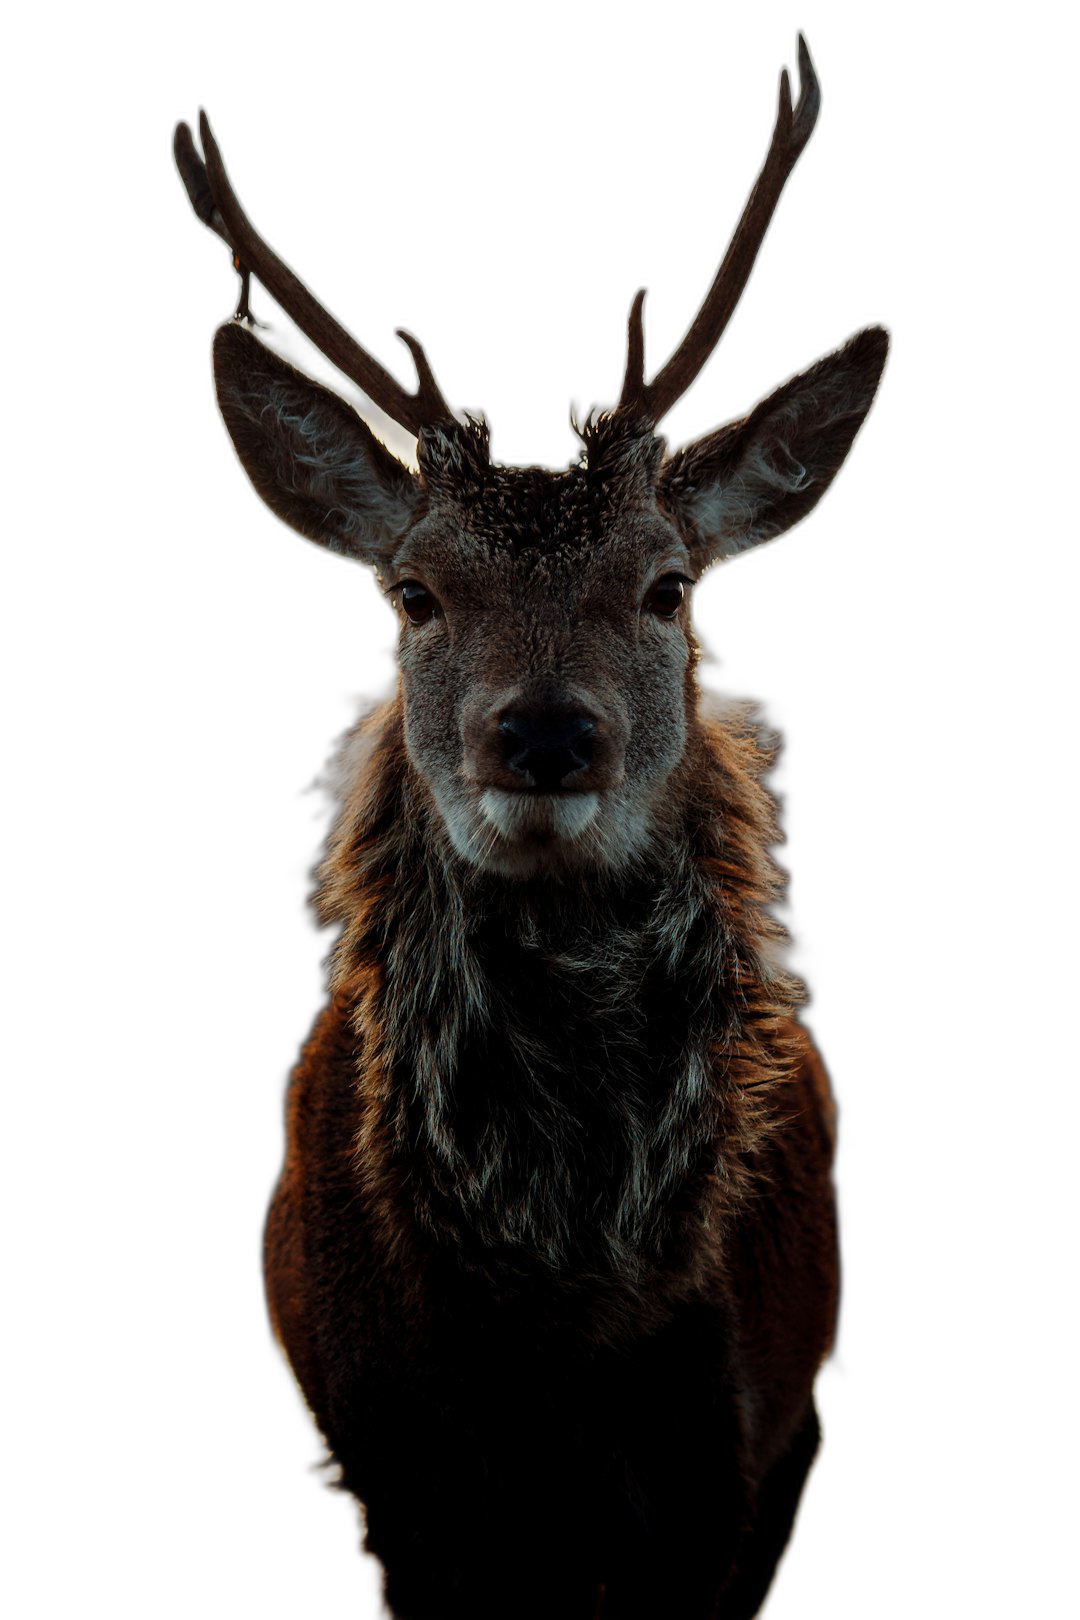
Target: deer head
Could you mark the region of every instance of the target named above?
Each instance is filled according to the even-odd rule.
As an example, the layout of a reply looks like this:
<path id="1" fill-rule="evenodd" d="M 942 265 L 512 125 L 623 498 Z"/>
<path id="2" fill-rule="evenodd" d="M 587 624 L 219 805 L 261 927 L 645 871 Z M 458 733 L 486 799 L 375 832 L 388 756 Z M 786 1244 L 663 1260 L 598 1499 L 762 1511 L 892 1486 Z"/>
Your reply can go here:
<path id="1" fill-rule="evenodd" d="M 201 159 L 186 124 L 176 130 L 175 155 L 196 213 L 230 244 L 243 287 L 238 315 L 215 334 L 214 363 L 219 404 L 237 452 L 257 491 L 277 515 L 311 540 L 371 565 L 399 613 L 404 738 L 409 762 L 429 793 L 434 823 L 470 865 L 512 877 L 623 868 L 647 851 L 664 823 L 668 789 L 698 725 L 689 593 L 704 569 L 788 530 L 812 509 L 839 470 L 874 396 L 889 342 L 882 328 L 870 328 L 769 395 L 748 414 L 670 456 L 656 429 L 714 349 L 743 290 L 781 190 L 814 127 L 821 95 L 808 53 L 799 36 L 800 95 L 794 111 L 785 70 L 771 147 L 714 282 L 680 346 L 651 382 L 645 383 L 641 292 L 632 304 L 624 385 L 616 408 L 586 421 L 581 460 L 564 472 L 493 464 L 484 422 L 458 419 L 445 403 L 419 342 L 402 332 L 419 374 L 416 392 L 409 394 L 329 315 L 256 233 L 239 206 L 204 114 Z M 249 280 L 253 272 L 332 361 L 392 418 L 417 436 L 417 474 L 396 460 L 346 403 L 262 346 L 247 325 Z"/>

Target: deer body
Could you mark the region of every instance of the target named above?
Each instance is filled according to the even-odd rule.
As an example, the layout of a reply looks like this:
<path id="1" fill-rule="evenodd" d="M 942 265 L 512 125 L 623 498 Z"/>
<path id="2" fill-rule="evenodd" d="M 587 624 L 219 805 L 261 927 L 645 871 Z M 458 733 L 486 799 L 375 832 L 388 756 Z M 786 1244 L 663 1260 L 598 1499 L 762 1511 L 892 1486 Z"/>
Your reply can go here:
<path id="1" fill-rule="evenodd" d="M 670 862 L 611 892 L 564 894 L 435 863 L 403 747 L 399 702 L 366 721 L 363 774 L 349 786 L 319 896 L 327 917 L 348 916 L 332 992 L 291 1083 L 288 1158 L 267 1226 L 267 1278 L 275 1327 L 348 1485 L 367 1505 L 369 1547 L 384 1560 L 394 1614 L 592 1615 L 603 1583 L 606 1614 L 710 1614 L 742 1551 L 737 1613 L 753 1613 L 784 1538 L 817 1438 L 810 1388 L 833 1331 L 837 1285 L 827 1084 L 808 1039 L 791 1017 L 796 988 L 783 974 L 769 982 L 756 965 L 772 931 L 762 904 L 771 808 L 755 777 L 764 762 L 752 737 L 713 723 L 697 736 L 718 800 L 674 815 Z M 417 1084 L 438 1055 L 443 1096 Z M 716 863 L 716 876 L 702 885 L 700 863 Z"/>
<path id="2" fill-rule="evenodd" d="M 223 326 L 214 343 L 219 402 L 243 464 L 268 504 L 302 533 L 372 564 L 402 615 L 399 691 L 349 737 L 340 760 L 338 815 L 318 879 L 319 916 L 339 927 L 329 997 L 289 1085 L 287 1162 L 266 1223 L 266 1279 L 274 1327 L 348 1489 L 365 1505 L 368 1546 L 384 1563 L 388 1606 L 399 1620 L 484 1617 L 752 1616 L 761 1606 L 819 1439 L 812 1382 L 834 1334 L 839 1279 L 831 1175 L 833 1112 L 825 1071 L 796 1015 L 802 989 L 779 960 L 774 805 L 761 780 L 772 758 L 743 711 L 706 712 L 697 689 L 688 591 L 705 566 L 792 526 L 828 487 L 868 409 L 885 356 L 885 334 L 873 328 L 771 395 L 750 416 L 669 457 L 654 425 L 699 367 L 730 313 L 777 195 L 817 115 L 817 84 L 800 40 L 803 93 L 793 115 L 784 78 L 774 147 L 715 284 L 685 343 L 650 385 L 643 382 L 640 296 L 631 319 L 627 377 L 618 409 L 585 425 L 581 463 L 561 473 L 493 465 L 483 424 L 453 419 L 414 340 L 420 387 L 409 397 L 309 297 L 242 216 L 204 120 L 205 171 L 184 128 L 176 152 L 197 212 L 233 246 L 237 269 L 263 278 L 346 370 L 418 434 L 419 476 L 404 470 L 344 403 L 264 349 L 242 323 Z"/>

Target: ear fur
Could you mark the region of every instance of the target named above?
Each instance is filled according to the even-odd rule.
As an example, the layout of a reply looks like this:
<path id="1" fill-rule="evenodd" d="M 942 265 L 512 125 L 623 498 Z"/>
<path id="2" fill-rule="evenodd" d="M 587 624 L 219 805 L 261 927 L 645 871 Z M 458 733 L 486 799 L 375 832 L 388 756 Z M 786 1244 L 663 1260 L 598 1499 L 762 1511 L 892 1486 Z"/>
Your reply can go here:
<path id="1" fill-rule="evenodd" d="M 740 553 L 789 529 L 813 508 L 840 468 L 873 400 L 888 350 L 888 334 L 878 326 L 857 333 L 849 342 L 776 390 L 742 421 L 731 423 L 676 453 L 663 465 L 658 476 L 658 494 L 686 534 L 692 556 L 699 567 Z"/>
<path id="2" fill-rule="evenodd" d="M 239 457 L 256 490 L 277 516 L 316 543 L 374 565 L 391 553 L 413 519 L 421 496 L 417 479 L 377 439 L 348 404 L 267 349 L 248 329 L 234 320 L 217 329 L 213 349 L 215 380 L 219 406 Z"/>

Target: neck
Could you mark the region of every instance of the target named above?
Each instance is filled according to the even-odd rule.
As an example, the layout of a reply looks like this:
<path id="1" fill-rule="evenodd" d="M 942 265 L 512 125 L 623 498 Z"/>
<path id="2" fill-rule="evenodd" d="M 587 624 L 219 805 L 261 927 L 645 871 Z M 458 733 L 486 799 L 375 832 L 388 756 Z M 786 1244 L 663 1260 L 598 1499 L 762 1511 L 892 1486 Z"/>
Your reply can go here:
<path id="1" fill-rule="evenodd" d="M 320 875 L 317 903 L 323 919 L 343 926 L 333 959 L 333 990 L 348 1001 L 371 1061 L 363 1065 L 367 1151 L 409 1161 L 417 1215 L 441 1239 L 485 1261 L 642 1281 L 685 1237 L 685 1223 L 713 1228 L 744 1192 L 750 1163 L 789 1062 L 786 1031 L 801 988 L 775 961 L 782 932 L 766 910 L 780 884 L 767 850 L 775 835 L 772 801 L 760 781 L 770 759 L 744 721 L 698 720 L 668 796 L 667 822 L 645 860 L 621 877 L 567 885 L 509 880 L 478 872 L 454 854 L 426 789 L 407 761 L 396 700 L 361 724 L 343 752 L 340 813 Z"/>

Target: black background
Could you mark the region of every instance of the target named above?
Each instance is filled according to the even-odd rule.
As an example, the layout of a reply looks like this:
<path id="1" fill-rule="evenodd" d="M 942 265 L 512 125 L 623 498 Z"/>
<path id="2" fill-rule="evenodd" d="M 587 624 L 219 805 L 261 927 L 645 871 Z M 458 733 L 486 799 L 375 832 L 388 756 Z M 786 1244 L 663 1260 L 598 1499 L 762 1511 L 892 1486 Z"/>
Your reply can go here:
<path id="1" fill-rule="evenodd" d="M 141 671 L 131 690 L 131 730 L 167 845 L 136 904 L 135 943 L 168 935 L 152 998 L 153 1059 L 145 1081 L 152 1170 L 129 1217 L 154 1225 L 163 1264 L 130 1280 L 146 1338 L 128 1373 L 131 1390 L 163 1390 L 153 1485 L 122 1487 L 120 1513 L 150 1512 L 171 1584 L 216 1594 L 245 1613 L 321 1608 L 368 1615 L 352 1513 L 305 1473 L 317 1447 L 269 1336 L 261 1282 L 261 1225 L 282 1150 L 282 1085 L 320 1002 L 326 944 L 307 917 L 306 893 L 328 817 L 317 779 L 363 694 L 391 677 L 392 620 L 368 575 L 299 542 L 263 511 L 236 464 L 211 399 L 208 340 L 236 296 L 225 248 L 193 219 L 167 155 L 173 123 L 206 104 L 241 201 L 269 241 L 374 353 L 411 384 L 410 363 L 392 328 L 416 330 L 452 403 L 486 412 L 499 460 L 563 465 L 576 453 L 567 410 L 615 399 L 632 293 L 645 285 L 647 371 L 661 365 L 693 316 L 768 144 L 779 65 L 795 63 L 795 22 L 806 28 L 824 90 L 822 122 L 784 197 L 754 276 L 712 366 L 664 425 L 674 445 L 730 418 L 870 320 L 887 322 L 895 345 L 878 404 L 827 502 L 793 536 L 708 578 L 695 614 L 727 688 L 756 694 L 785 745 L 780 770 L 797 959 L 812 993 L 809 1014 L 840 1102 L 844 1299 L 835 1359 L 824 1385 L 828 1446 L 770 1617 L 932 1614 L 918 1570 L 928 1544 L 949 1568 L 947 1508 L 958 1478 L 941 1318 L 955 1302 L 949 1259 L 960 1246 L 933 1133 L 912 1123 L 915 1093 L 947 1089 L 946 1058 L 926 1056 L 926 1009 L 939 995 L 928 817 L 941 808 L 937 632 L 948 569 L 924 562 L 912 450 L 923 425 L 935 313 L 927 244 L 946 221 L 936 178 L 936 129 L 944 104 L 932 69 L 906 58 L 882 23 L 821 24 L 811 9 L 738 28 L 720 15 L 707 38 L 658 13 L 613 42 L 546 15 L 500 34 L 463 22 L 432 32 L 403 10 L 390 55 L 355 28 L 313 50 L 276 40 L 262 69 L 239 38 L 226 51 L 176 52 L 160 67 L 146 231 L 159 241 L 153 288 L 167 431 L 148 469 L 159 513 L 152 551 L 131 545 L 130 574 L 141 585 Z M 293 356 L 319 371 L 258 287 L 254 306 Z M 158 1062 L 182 1077 L 162 1093 Z M 148 284 L 132 264 L 133 301 Z"/>

